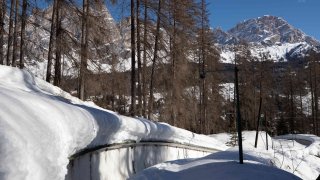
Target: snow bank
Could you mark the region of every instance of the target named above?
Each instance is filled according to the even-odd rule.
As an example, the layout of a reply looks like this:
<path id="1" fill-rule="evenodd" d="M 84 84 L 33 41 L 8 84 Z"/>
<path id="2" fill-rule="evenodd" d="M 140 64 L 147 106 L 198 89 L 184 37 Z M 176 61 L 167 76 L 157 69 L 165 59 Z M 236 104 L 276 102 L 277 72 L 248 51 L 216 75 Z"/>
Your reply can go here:
<path id="1" fill-rule="evenodd" d="M 266 136 L 264 131 L 260 131 L 258 135 L 258 141 L 257 148 L 254 148 L 255 136 L 255 131 L 243 131 L 243 148 L 245 153 L 250 155 L 256 157 L 258 161 L 266 165 L 274 166 L 296 175 L 303 179 L 308 179 L 312 180 L 318 177 L 320 173 L 320 159 L 318 155 L 320 148 L 320 138 L 316 136 L 312 135 L 291 135 L 279 136 L 275 138 L 277 139 L 271 138 L 268 134 L 268 150 L 266 150 Z M 210 135 L 220 141 L 226 144 L 230 144 L 231 139 L 231 135 L 226 133 L 220 133 L 222 134 Z M 304 145 L 294 141 L 287 139 L 302 139 L 310 142 L 309 145 Z M 234 147 L 235 150 L 239 147 Z"/>
<path id="2" fill-rule="evenodd" d="M 305 153 L 316 156 L 320 157 L 320 137 L 310 134 L 289 134 L 287 135 L 278 136 L 275 138 L 280 139 L 297 140 L 297 141 L 302 140 L 306 141 L 306 144 L 304 145 L 308 146 L 304 149 Z"/>
<path id="3" fill-rule="evenodd" d="M 5 66 L 0 66 L 0 175 L 0 179 L 6 180 L 25 179 L 39 180 L 48 179 L 52 180 L 64 178 L 67 171 L 68 157 L 78 151 L 88 148 L 100 145 L 125 142 L 130 141 L 154 140 L 161 141 L 169 141 L 212 148 L 219 150 L 225 150 L 226 146 L 213 138 L 202 135 L 198 135 L 182 129 L 176 128 L 164 123 L 155 123 L 142 119 L 138 119 L 121 116 L 116 113 L 100 108 L 89 102 L 83 102 L 58 88 L 51 85 L 40 79 L 35 78 L 26 71 L 22 71 L 18 69 Z"/>
<path id="4" fill-rule="evenodd" d="M 320 138 L 313 135 L 304 135 L 306 134 L 278 136 L 276 140 L 268 136 L 268 150 L 266 150 L 266 136 L 265 132 L 260 131 L 258 135 L 259 140 L 256 148 L 254 148 L 255 136 L 255 131 L 243 131 L 244 165 L 238 164 L 238 147 L 236 146 L 231 148 L 226 151 L 215 153 L 202 158 L 192 159 L 188 159 L 172 161 L 156 165 L 145 170 L 136 175 L 132 179 L 191 179 L 278 179 L 298 179 L 313 180 L 320 176 L 320 163 L 319 152 Z M 211 136 L 220 141 L 229 144 L 232 139 L 230 134 L 226 133 L 216 134 Z M 306 140 L 301 142 L 307 144 L 305 145 L 289 139 Z"/>
<path id="5" fill-rule="evenodd" d="M 131 179 L 133 180 L 137 179 L 138 180 L 156 179 L 160 180 L 165 179 L 180 179 L 189 180 L 199 179 L 203 180 L 220 179 L 229 179 L 227 180 L 235 179 L 239 180 L 240 179 L 252 180 L 261 179 L 269 180 L 270 179 L 276 180 L 291 179 L 300 179 L 292 174 L 277 168 L 266 165 L 262 163 L 254 156 L 247 154 L 244 155 L 245 159 L 244 164 L 240 164 L 236 161 L 238 156 L 238 152 L 235 149 L 216 153 L 207 156 L 203 158 L 193 159 L 187 159 L 172 161 L 156 165 L 143 171 L 139 173 Z"/>

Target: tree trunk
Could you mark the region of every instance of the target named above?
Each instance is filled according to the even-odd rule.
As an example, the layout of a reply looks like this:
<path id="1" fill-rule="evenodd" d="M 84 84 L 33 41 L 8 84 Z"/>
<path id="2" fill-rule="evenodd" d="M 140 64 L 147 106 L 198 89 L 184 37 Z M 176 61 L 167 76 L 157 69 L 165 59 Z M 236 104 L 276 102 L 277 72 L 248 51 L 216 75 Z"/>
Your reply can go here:
<path id="1" fill-rule="evenodd" d="M 25 47 L 25 31 L 26 23 L 27 9 L 28 3 L 27 5 L 27 0 L 23 0 L 22 7 L 22 18 L 21 27 L 20 44 L 20 69 L 23 69 L 24 67 L 24 63 Z"/>
<path id="2" fill-rule="evenodd" d="M 207 98 L 207 94 L 206 90 L 207 90 L 206 86 L 206 82 L 205 78 L 202 78 L 201 80 L 202 88 L 201 99 L 203 99 L 199 102 L 201 102 L 200 110 L 201 114 L 200 119 L 201 117 L 201 124 L 202 132 L 200 133 L 206 133 L 207 130 L 206 125 L 208 124 L 206 124 Z M 205 14 L 205 4 L 204 0 L 202 0 L 201 3 L 201 62 L 201 70 L 204 75 L 205 73 L 205 38 L 205 26 L 204 22 Z"/>
<path id="3" fill-rule="evenodd" d="M 60 86 L 61 82 L 61 55 L 62 43 L 61 39 L 62 33 L 61 20 L 60 13 L 61 9 L 60 9 L 61 4 L 61 0 L 57 0 L 56 17 L 56 53 L 55 70 L 54 85 L 56 86 Z"/>
<path id="4" fill-rule="evenodd" d="M 314 78 L 314 96 L 315 108 L 314 106 L 315 110 L 315 126 L 316 132 L 315 130 L 315 135 L 319 135 L 318 119 L 319 103 L 317 82 L 317 74 L 318 70 L 317 65 L 318 67 L 318 62 L 313 63 L 315 64 L 315 69 L 314 73 L 315 71 Z"/>
<path id="5" fill-rule="evenodd" d="M 310 62 L 309 69 L 309 82 L 311 94 L 311 115 L 313 123 L 313 133 L 316 134 L 316 122 L 315 115 L 314 100 L 314 94 L 313 79 L 312 66 L 312 62 Z"/>
<path id="6" fill-rule="evenodd" d="M 4 65 L 4 37 L 5 31 L 4 26 L 4 22 L 6 11 L 6 0 L 0 0 L 0 64 L 3 65 Z"/>
<path id="7" fill-rule="evenodd" d="M 171 78 L 172 76 L 171 85 L 171 102 L 170 106 L 171 110 L 171 117 L 172 125 L 175 126 L 176 124 L 176 106 L 177 96 L 175 82 L 176 84 L 176 2 L 177 1 L 173 0 L 173 29 L 171 41 L 170 53 L 172 54 L 171 57 Z"/>
<path id="8" fill-rule="evenodd" d="M 134 0 L 131 0 L 131 112 L 131 116 L 135 116 L 136 114 L 136 95 L 135 90 L 136 84 L 135 86 L 136 81 L 135 76 L 136 76 L 135 67 L 135 55 L 136 57 L 135 50 L 135 15 L 135 11 Z"/>
<path id="9" fill-rule="evenodd" d="M 14 67 L 16 66 L 17 52 L 16 52 L 18 48 L 18 36 L 17 38 L 18 34 L 18 25 L 19 9 L 19 0 L 16 0 L 15 5 L 15 20 L 14 25 L 15 23 L 14 27 L 13 40 L 13 44 L 12 61 L 12 66 Z"/>
<path id="10" fill-rule="evenodd" d="M 142 88 L 141 81 L 142 77 L 141 64 L 141 49 L 140 32 L 140 18 L 139 20 L 140 12 L 140 0 L 136 0 L 137 4 L 136 13 L 137 31 L 137 53 L 138 71 L 138 78 L 137 76 L 138 82 L 138 89 L 137 93 L 138 97 L 138 109 L 137 111 L 139 116 L 142 116 Z"/>
<path id="11" fill-rule="evenodd" d="M 151 117 L 150 117 L 153 111 L 153 101 L 154 77 L 154 73 L 155 69 L 156 61 L 158 58 L 157 54 L 158 52 L 158 44 L 160 33 L 160 23 L 161 17 L 160 19 L 161 11 L 161 0 L 159 0 L 158 3 L 157 23 L 156 28 L 155 40 L 154 47 L 154 52 L 153 56 L 152 65 L 150 81 L 150 93 L 148 105 L 148 116 L 149 120 Z"/>
<path id="12" fill-rule="evenodd" d="M 50 83 L 52 75 L 51 72 L 52 66 L 53 52 L 55 37 L 54 39 L 55 34 L 56 24 L 56 18 L 57 4 L 58 0 L 54 0 L 53 5 L 53 10 L 51 18 L 51 22 L 50 37 L 49 44 L 48 57 L 47 68 L 46 77 L 46 81 Z"/>
<path id="13" fill-rule="evenodd" d="M 87 71 L 88 52 L 88 38 L 89 28 L 88 22 L 89 12 L 89 4 L 88 0 L 83 0 L 83 7 L 82 24 L 82 28 L 81 47 L 81 61 L 80 66 L 79 85 L 79 97 L 81 100 L 85 100 L 85 86 L 86 82 L 85 82 Z"/>
<path id="14" fill-rule="evenodd" d="M 257 147 L 258 139 L 258 135 L 260 123 L 261 116 L 262 104 L 262 80 L 263 82 L 262 75 L 262 64 L 261 62 L 260 71 L 260 80 L 259 84 L 260 88 L 259 97 L 259 105 L 258 114 L 256 128 L 255 146 L 256 149 Z"/>
<path id="15" fill-rule="evenodd" d="M 294 115 L 294 104 L 293 89 L 293 84 L 291 74 L 290 77 L 290 117 L 291 115 L 290 119 L 290 123 L 291 129 L 290 129 L 292 134 L 295 134 L 295 130 Z"/>
<path id="16" fill-rule="evenodd" d="M 142 77 L 142 82 L 143 88 L 142 86 L 143 102 L 143 106 L 142 111 L 143 117 L 146 117 L 147 100 L 146 95 L 147 88 L 146 81 L 146 70 L 147 52 L 147 18 L 147 6 L 148 0 L 144 0 L 144 5 L 145 3 L 144 10 L 144 34 L 143 39 L 144 47 L 143 45 L 144 50 L 143 55 L 143 60 Z"/>
<path id="17" fill-rule="evenodd" d="M 14 10 L 15 0 L 11 0 L 10 9 L 9 25 L 8 43 L 7 48 L 7 53 L 6 62 L 9 67 L 11 65 L 10 58 L 10 54 L 12 42 L 13 20 L 13 16 Z"/>

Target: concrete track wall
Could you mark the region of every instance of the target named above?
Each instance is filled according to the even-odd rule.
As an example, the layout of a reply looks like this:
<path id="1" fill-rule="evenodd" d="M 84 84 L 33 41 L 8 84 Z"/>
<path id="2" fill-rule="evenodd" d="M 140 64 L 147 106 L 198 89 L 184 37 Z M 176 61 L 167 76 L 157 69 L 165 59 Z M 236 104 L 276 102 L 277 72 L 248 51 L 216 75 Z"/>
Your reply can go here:
<path id="1" fill-rule="evenodd" d="M 119 180 L 126 179 L 138 172 L 144 169 L 159 163 L 167 161 L 179 159 L 203 157 L 217 150 L 172 143 L 146 142 L 142 143 L 132 143 L 116 145 L 85 152 L 78 154 L 71 158 L 68 168 L 68 173 L 65 180 Z"/>

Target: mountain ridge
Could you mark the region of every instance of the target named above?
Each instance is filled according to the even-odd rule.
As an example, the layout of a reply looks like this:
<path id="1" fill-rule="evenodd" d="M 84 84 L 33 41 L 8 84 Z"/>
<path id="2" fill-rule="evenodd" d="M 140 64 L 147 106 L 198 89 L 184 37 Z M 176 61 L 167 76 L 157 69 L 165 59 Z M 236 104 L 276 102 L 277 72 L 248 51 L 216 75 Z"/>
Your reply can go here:
<path id="1" fill-rule="evenodd" d="M 272 45 L 276 43 L 291 43 L 304 42 L 304 41 L 313 46 L 320 46 L 320 41 L 306 34 L 301 30 L 291 25 L 287 21 L 280 17 L 269 15 L 263 15 L 265 16 L 245 20 L 237 24 L 229 30 L 224 31 L 220 28 L 215 28 L 213 31 L 216 36 L 218 44 L 227 45 L 236 44 L 241 41 L 245 41 L 249 43 L 269 45 Z"/>
<path id="2" fill-rule="evenodd" d="M 306 34 L 301 30 L 296 28 L 280 17 L 268 15 L 264 16 L 245 20 L 237 24 L 229 30 L 224 31 L 220 28 L 213 29 L 213 33 L 216 39 L 216 45 L 220 50 L 220 61 L 224 63 L 229 63 L 233 62 L 234 56 L 234 52 L 233 47 L 244 43 L 248 45 L 250 51 L 252 56 L 261 59 L 261 54 L 269 54 L 271 59 L 275 61 L 287 61 L 293 59 L 304 58 L 310 49 L 315 49 L 320 50 L 320 42 L 316 39 Z"/>

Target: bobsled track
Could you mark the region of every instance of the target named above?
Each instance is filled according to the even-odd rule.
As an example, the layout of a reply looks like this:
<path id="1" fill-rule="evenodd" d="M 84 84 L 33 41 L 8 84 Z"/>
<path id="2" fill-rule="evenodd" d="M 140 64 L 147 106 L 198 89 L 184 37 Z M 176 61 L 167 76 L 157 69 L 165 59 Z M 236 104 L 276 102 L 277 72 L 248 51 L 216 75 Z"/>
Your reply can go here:
<path id="1" fill-rule="evenodd" d="M 205 156 L 211 153 L 219 151 L 220 150 L 203 147 L 172 142 L 146 141 L 144 142 L 131 142 L 101 146 L 91 149 L 87 149 L 72 156 L 68 166 L 68 172 L 66 176 L 66 180 L 112 180 L 114 179 L 119 180 L 126 179 L 144 169 L 159 163 L 171 160 L 190 158 L 196 158 Z"/>

